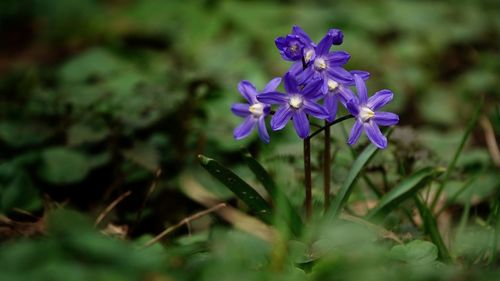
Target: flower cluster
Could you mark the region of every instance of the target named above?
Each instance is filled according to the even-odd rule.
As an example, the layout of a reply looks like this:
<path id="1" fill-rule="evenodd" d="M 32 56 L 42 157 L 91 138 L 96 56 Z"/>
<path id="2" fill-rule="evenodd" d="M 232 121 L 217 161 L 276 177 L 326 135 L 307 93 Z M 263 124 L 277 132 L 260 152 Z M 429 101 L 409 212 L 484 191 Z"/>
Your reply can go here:
<path id="1" fill-rule="evenodd" d="M 370 76 L 369 72 L 358 70 L 346 70 L 344 66 L 350 58 L 350 54 L 344 51 L 331 51 L 332 45 L 341 45 L 343 41 L 343 31 L 331 28 L 319 43 L 315 44 L 305 32 L 299 26 L 294 26 L 291 33 L 284 37 L 277 37 L 275 43 L 283 59 L 294 62 L 283 78 L 273 78 L 260 93 L 248 80 L 240 82 L 238 89 L 247 102 L 234 104 L 231 109 L 234 114 L 245 119 L 234 131 L 234 136 L 237 140 L 247 137 L 256 126 L 262 141 L 269 143 L 269 135 L 266 128 L 265 118 L 272 114 L 270 125 L 274 131 L 283 129 L 291 119 L 299 138 L 306 139 L 310 132 L 309 116 L 331 122 L 335 120 L 339 103 L 346 108 L 355 119 L 348 141 L 349 146 L 356 143 L 363 129 L 371 142 L 381 149 L 387 148 L 387 140 L 381 132 L 378 126 L 390 126 L 398 123 L 399 118 L 395 113 L 377 111 L 392 100 L 394 94 L 389 90 L 380 90 L 368 99 L 365 82 Z M 275 90 L 283 80 L 284 93 Z M 271 105 L 278 105 L 275 113 L 271 109 Z M 357 95 L 351 90 L 354 85 Z"/>

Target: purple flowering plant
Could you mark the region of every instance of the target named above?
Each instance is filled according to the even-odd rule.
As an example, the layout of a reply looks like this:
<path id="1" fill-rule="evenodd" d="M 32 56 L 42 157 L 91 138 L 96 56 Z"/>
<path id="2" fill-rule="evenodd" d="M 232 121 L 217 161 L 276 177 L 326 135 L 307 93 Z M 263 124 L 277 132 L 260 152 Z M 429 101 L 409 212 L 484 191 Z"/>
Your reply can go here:
<path id="1" fill-rule="evenodd" d="M 293 63 L 282 78 L 274 78 L 260 92 L 248 81 L 241 81 L 237 88 L 246 102 L 232 104 L 231 111 L 237 116 L 243 118 L 242 123 L 234 129 L 234 138 L 238 140 L 248 137 L 255 128 L 261 140 L 265 143 L 270 143 L 270 138 L 266 125 L 267 121 L 273 131 L 281 130 L 291 121 L 298 137 L 304 142 L 305 208 L 306 217 L 310 219 L 312 212 L 311 139 L 319 134 L 324 132 L 323 167 L 324 191 L 324 200 L 325 212 L 329 209 L 330 201 L 331 139 L 329 127 L 349 119 L 355 119 L 347 142 L 348 146 L 356 144 L 364 130 L 369 140 L 376 148 L 385 149 L 388 144 L 387 137 L 380 131 L 380 126 L 393 126 L 399 122 L 399 116 L 393 113 L 379 110 L 393 99 L 393 93 L 389 90 L 380 90 L 369 98 L 365 83 L 370 76 L 369 72 L 360 70 L 347 70 L 346 66 L 351 56 L 348 52 L 341 50 L 331 50 L 333 46 L 342 45 L 344 38 L 343 31 L 331 28 L 317 44 L 298 26 L 293 26 L 291 33 L 275 40 L 275 44 L 283 59 Z M 259 212 L 263 214 L 267 212 L 263 207 L 267 203 L 253 201 L 259 195 L 254 193 L 251 197 L 246 196 L 249 190 L 241 191 L 249 186 L 230 172 L 224 174 L 222 166 L 212 167 L 212 173 L 236 194 Z M 335 215 L 350 193 L 346 190 L 342 196 L 337 196 L 333 203 Z M 325 124 L 311 133 L 311 119 L 321 120 Z M 350 114 L 337 118 L 339 103 Z M 278 90 L 279 84 L 283 84 L 284 91 Z M 263 173 L 261 168 L 257 168 L 257 175 Z M 275 193 L 272 188 L 269 193 Z M 206 159 L 205 166 L 209 165 Z M 373 148 L 371 153 L 377 150 Z"/>

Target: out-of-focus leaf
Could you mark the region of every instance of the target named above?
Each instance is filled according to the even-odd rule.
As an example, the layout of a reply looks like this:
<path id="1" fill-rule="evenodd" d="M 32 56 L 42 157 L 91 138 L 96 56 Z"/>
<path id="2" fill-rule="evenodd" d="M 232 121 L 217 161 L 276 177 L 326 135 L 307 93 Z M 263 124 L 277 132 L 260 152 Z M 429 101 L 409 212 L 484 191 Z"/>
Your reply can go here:
<path id="1" fill-rule="evenodd" d="M 41 155 L 42 161 L 42 166 L 38 171 L 41 176 L 47 181 L 54 184 L 71 184 L 83 180 L 90 170 L 91 164 L 87 156 L 76 150 L 62 147 L 52 147 L 54 148 L 49 148 L 43 151 Z"/>
<path id="2" fill-rule="evenodd" d="M 39 144 L 48 139 L 53 133 L 51 129 L 45 125 L 37 122 L 32 123 L 20 122 L 14 122 L 4 121 L 0 123 L 0 139 L 7 144 L 12 147 L 20 147 Z"/>
<path id="3" fill-rule="evenodd" d="M 393 247 L 390 251 L 391 257 L 398 260 L 406 263 L 413 266 L 431 266 L 436 264 L 436 260 L 438 256 L 438 249 L 433 243 L 425 241 L 419 240 L 414 240 L 404 245 L 397 245 Z"/>
<path id="4" fill-rule="evenodd" d="M 420 170 L 416 172 L 404 179 L 395 187 L 388 193 L 383 196 L 380 200 L 377 206 L 370 211 L 367 217 L 372 219 L 383 215 L 397 207 L 401 203 L 406 199 L 411 197 L 423 187 L 425 186 L 429 179 L 435 176 L 436 173 L 438 173 L 435 169 L 431 167 L 427 167 Z"/>
<path id="5" fill-rule="evenodd" d="M 137 143 L 130 149 L 124 150 L 123 153 L 124 156 L 142 167 L 154 173 L 159 169 L 160 156 L 158 150 L 152 145 L 146 143 L 140 142 L 142 143 Z"/>

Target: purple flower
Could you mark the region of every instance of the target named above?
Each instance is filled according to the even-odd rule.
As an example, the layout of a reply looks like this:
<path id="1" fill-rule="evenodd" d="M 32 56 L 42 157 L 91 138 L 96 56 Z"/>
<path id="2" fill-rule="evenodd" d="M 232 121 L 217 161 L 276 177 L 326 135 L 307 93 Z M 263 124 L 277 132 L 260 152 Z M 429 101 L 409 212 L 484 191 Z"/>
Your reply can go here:
<path id="1" fill-rule="evenodd" d="M 304 31 L 298 26 L 293 26 L 291 34 L 289 34 L 285 37 L 280 37 L 276 38 L 275 43 L 281 54 L 283 59 L 291 61 L 299 61 L 298 65 L 302 65 L 302 58 L 307 63 L 314 57 L 316 45 Z M 325 43 L 340 45 L 343 40 L 343 32 L 337 29 L 332 29 L 328 31 L 328 36 L 332 39 Z"/>
<path id="2" fill-rule="evenodd" d="M 329 52 L 332 45 L 340 45 L 343 40 L 343 32 L 337 29 L 330 29 L 317 46 L 300 27 L 294 26 L 292 33 L 285 38 L 280 37 L 275 41 L 283 57 L 289 60 L 295 60 L 304 59 L 293 64 L 289 71 L 296 76 L 299 84 L 303 85 L 308 83 L 312 80 L 318 80 L 322 81 L 321 92 L 324 96 L 324 105 L 329 114 L 327 121 L 332 122 L 335 118 L 337 113 L 339 100 L 345 107 L 347 102 L 355 96 L 348 87 L 354 84 L 353 74 L 358 74 L 365 80 L 369 78 L 369 73 L 364 71 L 347 71 L 342 67 L 346 64 L 350 57 L 349 53 L 342 51 Z M 289 50 L 286 46 L 299 46 L 295 42 L 301 42 L 301 46 L 303 55 L 297 53 L 292 57 Z M 303 63 L 305 63 L 305 70 Z"/>
<path id="3" fill-rule="evenodd" d="M 270 112 L 270 105 L 260 101 L 256 98 L 263 94 L 259 94 L 253 84 L 247 81 L 241 81 L 238 86 L 238 89 L 242 96 L 246 99 L 248 103 L 237 103 L 232 105 L 231 110 L 237 116 L 245 118 L 243 122 L 239 126 L 235 128 L 233 134 L 235 139 L 238 140 L 242 139 L 248 136 L 255 127 L 257 127 L 259 136 L 263 142 L 268 143 L 270 139 L 265 124 L 265 118 Z M 281 78 L 274 78 L 266 85 L 262 92 L 263 93 L 275 91 L 281 81 Z"/>
<path id="4" fill-rule="evenodd" d="M 380 131 L 379 126 L 387 126 L 396 125 L 399 121 L 398 115 L 389 112 L 377 111 L 377 110 L 390 102 L 393 98 L 393 93 L 389 90 L 383 90 L 376 92 L 372 97 L 368 98 L 366 86 L 362 78 L 358 75 L 354 75 L 355 83 L 358 95 L 358 98 L 354 98 L 347 102 L 347 109 L 356 119 L 348 140 L 348 144 L 352 145 L 357 142 L 363 129 L 366 133 L 370 141 L 379 148 L 384 149 L 387 147 L 387 139 Z"/>
<path id="5" fill-rule="evenodd" d="M 320 105 L 316 103 L 316 102 L 322 81 L 312 81 L 301 89 L 292 74 L 288 73 L 284 77 L 284 86 L 286 94 L 275 92 L 263 93 L 256 97 L 260 102 L 268 104 L 278 104 L 279 107 L 271 120 L 271 128 L 274 130 L 282 130 L 291 118 L 292 120 L 296 131 L 299 137 L 303 139 L 309 135 L 310 127 L 307 115 L 322 119 L 328 118 L 328 112 Z"/>
<path id="6" fill-rule="evenodd" d="M 345 83 L 341 83 L 329 77 L 326 77 L 326 81 L 323 82 L 323 85 L 326 84 L 326 90 L 321 90 L 326 92 L 324 95 L 324 108 L 328 111 L 329 115 L 327 119 L 328 123 L 334 121 L 336 117 L 338 109 L 338 105 L 339 101 L 345 108 L 348 101 L 356 97 L 349 87 L 350 86 L 354 85 L 354 77 L 351 82 Z M 349 72 L 353 75 L 360 75 L 364 81 L 369 78 L 369 73 L 364 71 L 354 70 Z"/>

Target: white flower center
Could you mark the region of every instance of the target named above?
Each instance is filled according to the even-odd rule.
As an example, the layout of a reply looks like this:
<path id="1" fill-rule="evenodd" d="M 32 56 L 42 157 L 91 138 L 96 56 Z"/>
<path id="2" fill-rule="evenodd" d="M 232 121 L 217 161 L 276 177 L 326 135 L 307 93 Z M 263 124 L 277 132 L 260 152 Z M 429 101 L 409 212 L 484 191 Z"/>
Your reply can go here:
<path id="1" fill-rule="evenodd" d="M 329 79 L 327 82 L 328 87 L 329 91 L 334 91 L 339 85 L 336 81 Z"/>
<path id="2" fill-rule="evenodd" d="M 290 106 L 295 109 L 299 109 L 302 106 L 303 102 L 303 98 L 299 95 L 294 95 L 290 98 L 289 102 Z"/>
<path id="3" fill-rule="evenodd" d="M 316 58 L 314 62 L 314 66 L 317 71 L 322 71 L 326 69 L 327 67 L 326 61 L 322 58 Z"/>
<path id="4" fill-rule="evenodd" d="M 306 52 L 304 59 L 306 63 L 310 61 L 314 54 L 314 50 L 310 49 Z"/>
<path id="5" fill-rule="evenodd" d="M 254 117 L 259 117 L 263 115 L 264 113 L 264 104 L 260 103 L 255 103 L 249 107 L 249 111 L 251 112 Z"/>
<path id="6" fill-rule="evenodd" d="M 373 116 L 374 118 L 375 113 L 369 108 L 365 106 L 361 108 L 360 111 L 359 115 L 362 121 L 365 122 L 369 121 Z"/>

